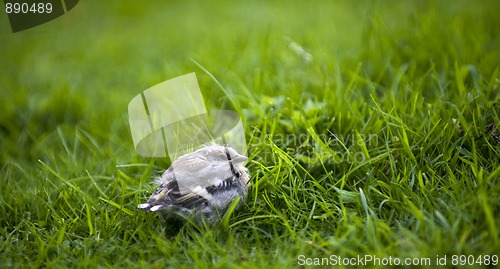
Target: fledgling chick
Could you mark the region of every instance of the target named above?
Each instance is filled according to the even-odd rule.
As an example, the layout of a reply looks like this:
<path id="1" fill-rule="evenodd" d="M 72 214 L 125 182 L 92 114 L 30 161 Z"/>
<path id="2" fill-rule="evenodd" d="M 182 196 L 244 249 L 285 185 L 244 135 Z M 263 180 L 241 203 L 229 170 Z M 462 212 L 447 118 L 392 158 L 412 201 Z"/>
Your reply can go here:
<path id="1" fill-rule="evenodd" d="M 193 152 L 181 156 L 172 163 L 170 167 L 166 170 L 158 181 L 160 185 L 150 198 L 147 203 L 139 204 L 138 208 L 151 212 L 156 212 L 167 218 L 180 214 L 186 216 L 194 216 L 195 219 L 206 218 L 210 221 L 216 220 L 218 216 L 222 216 L 232 204 L 234 200 L 240 197 L 239 206 L 246 199 L 249 185 L 249 178 L 248 169 L 242 164 L 249 158 L 239 154 L 232 147 L 216 145 L 209 145 Z"/>

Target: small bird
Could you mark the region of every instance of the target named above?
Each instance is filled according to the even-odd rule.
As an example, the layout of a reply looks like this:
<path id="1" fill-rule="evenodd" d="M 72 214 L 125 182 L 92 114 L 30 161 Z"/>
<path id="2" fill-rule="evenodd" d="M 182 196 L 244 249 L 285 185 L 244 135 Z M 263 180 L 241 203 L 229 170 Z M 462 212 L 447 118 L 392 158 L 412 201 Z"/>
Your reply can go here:
<path id="1" fill-rule="evenodd" d="M 210 221 L 214 221 L 218 217 L 223 215 L 236 199 L 240 198 L 238 205 L 241 205 L 247 196 L 249 184 L 249 173 L 243 163 L 249 158 L 239 154 L 232 147 L 213 144 L 181 156 L 173 162 L 157 181 L 160 185 L 150 197 L 147 203 L 139 204 L 138 207 L 148 212 L 156 212 L 163 217 L 168 218 L 178 215 L 188 216 L 194 216 L 195 219 L 206 218 Z"/>

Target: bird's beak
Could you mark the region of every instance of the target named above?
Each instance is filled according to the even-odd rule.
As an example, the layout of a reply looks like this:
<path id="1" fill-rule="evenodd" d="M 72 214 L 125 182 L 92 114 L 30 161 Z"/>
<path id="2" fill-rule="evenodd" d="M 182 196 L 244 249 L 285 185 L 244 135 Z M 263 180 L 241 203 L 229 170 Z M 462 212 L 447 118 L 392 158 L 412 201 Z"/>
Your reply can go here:
<path id="1" fill-rule="evenodd" d="M 247 158 L 249 157 L 247 157 L 243 155 L 237 155 L 236 157 L 232 158 L 232 160 L 234 163 L 238 163 L 243 162 L 249 159 Z"/>

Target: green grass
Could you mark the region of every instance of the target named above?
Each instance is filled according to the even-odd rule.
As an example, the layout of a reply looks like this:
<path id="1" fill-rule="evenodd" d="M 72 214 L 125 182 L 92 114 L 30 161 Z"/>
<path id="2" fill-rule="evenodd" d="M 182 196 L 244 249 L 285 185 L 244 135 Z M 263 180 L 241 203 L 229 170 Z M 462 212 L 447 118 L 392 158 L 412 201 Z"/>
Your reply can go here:
<path id="1" fill-rule="evenodd" d="M 372 255 L 382 258 L 430 258 L 434 269 L 436 257 L 447 255 L 447 267 L 451 267 L 452 255 L 500 255 L 500 143 L 498 139 L 500 122 L 500 2 L 491 0 L 478 2 L 456 1 L 352 1 L 283 3 L 278 1 L 197 3 L 141 3 L 117 4 L 82 1 L 68 14 L 36 28 L 11 34 L 6 15 L 0 15 L 0 208 L 0 267 L 21 267 L 270 268 L 298 268 L 299 256 L 325 258 L 335 255 L 343 258 Z M 189 224 L 179 228 L 161 222 L 157 216 L 136 209 L 154 190 L 151 180 L 170 165 L 168 159 L 142 157 L 135 153 L 128 125 L 127 103 L 143 90 L 168 79 L 195 71 L 210 110 L 220 108 L 224 95 L 217 83 L 191 59 L 207 69 L 230 95 L 245 124 L 253 186 L 246 204 L 217 227 Z"/>

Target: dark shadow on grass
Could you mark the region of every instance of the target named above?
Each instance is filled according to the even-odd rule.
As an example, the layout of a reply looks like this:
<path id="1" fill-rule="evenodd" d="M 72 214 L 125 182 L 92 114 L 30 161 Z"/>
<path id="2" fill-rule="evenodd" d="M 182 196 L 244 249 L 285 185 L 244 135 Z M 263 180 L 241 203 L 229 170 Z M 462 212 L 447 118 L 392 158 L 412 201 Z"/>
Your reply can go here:
<path id="1" fill-rule="evenodd" d="M 184 220 L 176 218 L 169 218 L 163 220 L 163 223 L 165 227 L 164 233 L 165 233 L 166 238 L 172 239 L 175 238 L 180 231 L 182 229 L 186 222 Z"/>

